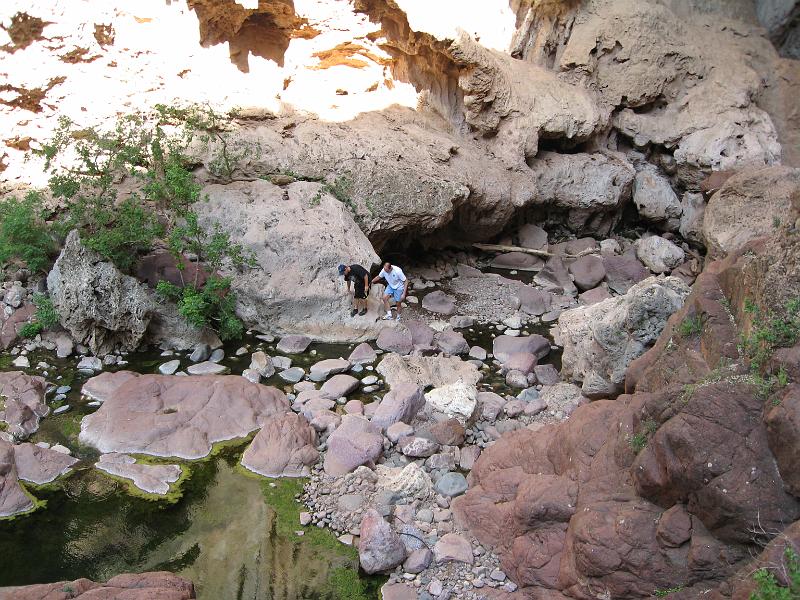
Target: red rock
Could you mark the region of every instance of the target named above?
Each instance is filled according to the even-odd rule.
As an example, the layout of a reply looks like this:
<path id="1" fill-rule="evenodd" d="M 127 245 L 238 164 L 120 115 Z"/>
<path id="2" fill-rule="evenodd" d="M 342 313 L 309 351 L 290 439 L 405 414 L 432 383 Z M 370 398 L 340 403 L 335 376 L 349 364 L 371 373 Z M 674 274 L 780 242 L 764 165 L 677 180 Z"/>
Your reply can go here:
<path id="1" fill-rule="evenodd" d="M 14 311 L 10 316 L 6 317 L 4 311 L 0 310 L 0 349 L 4 350 L 8 348 L 18 340 L 19 336 L 19 331 L 31 318 L 34 314 L 36 309 L 33 304 L 27 303 Z"/>
<path id="2" fill-rule="evenodd" d="M 21 371 L 0 372 L 0 397 L 4 398 L 5 408 L 0 417 L 4 421 L 8 424 L 8 432 L 16 438 L 25 439 L 33 433 L 38 430 L 40 419 L 51 412 L 44 399 L 46 384 L 44 378 L 36 376 L 30 376 Z"/>
<path id="3" fill-rule="evenodd" d="M 242 455 L 241 463 L 245 468 L 267 477 L 300 477 L 310 475 L 310 468 L 318 461 L 319 453 L 316 448 L 316 434 L 302 415 L 289 413 L 273 418 L 264 425 Z"/>
<path id="4" fill-rule="evenodd" d="M 85 579 L 44 584 L 31 585 L 13 588 L 0 589 L 0 600 L 63 600 L 72 599 L 95 600 L 191 600 L 196 597 L 193 584 L 188 580 L 168 572 L 153 572 L 137 574 L 124 574 L 114 577 L 104 584 Z"/>
<path id="5" fill-rule="evenodd" d="M 580 291 L 585 291 L 596 287 L 606 277 L 606 271 L 604 266 L 603 259 L 597 256 L 587 255 L 579 258 L 572 263 L 569 267 L 569 271 L 573 276 L 575 284 Z"/>

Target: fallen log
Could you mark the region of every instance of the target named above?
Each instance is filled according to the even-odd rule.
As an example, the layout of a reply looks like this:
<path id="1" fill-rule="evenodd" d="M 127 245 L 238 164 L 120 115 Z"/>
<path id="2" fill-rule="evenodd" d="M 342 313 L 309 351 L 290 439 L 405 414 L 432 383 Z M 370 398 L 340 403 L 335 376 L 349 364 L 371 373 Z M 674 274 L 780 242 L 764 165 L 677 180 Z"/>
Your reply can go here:
<path id="1" fill-rule="evenodd" d="M 546 251 L 508 245 L 473 243 L 473 247 L 481 250 L 503 252 L 519 252 L 533 255 L 544 258 L 548 258 L 559 255 L 547 252 Z M 564 254 L 560 255 L 564 258 L 568 258 L 572 259 L 579 258 L 583 256 L 599 252 L 598 250 L 590 249 L 586 249 L 574 255 L 570 254 Z"/>

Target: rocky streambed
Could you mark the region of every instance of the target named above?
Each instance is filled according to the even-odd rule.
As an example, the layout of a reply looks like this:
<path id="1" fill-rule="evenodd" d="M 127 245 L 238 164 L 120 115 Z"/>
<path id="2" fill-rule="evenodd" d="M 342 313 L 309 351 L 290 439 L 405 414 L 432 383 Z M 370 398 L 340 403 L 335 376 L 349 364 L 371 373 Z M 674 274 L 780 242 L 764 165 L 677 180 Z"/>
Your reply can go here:
<path id="1" fill-rule="evenodd" d="M 89 578 L 102 582 L 122 572 L 171 571 L 193 582 L 199 598 L 251 597 L 326 598 L 376 597 L 382 585 L 384 597 L 483 597 L 485 591 L 514 592 L 517 586 L 502 569 L 500 558 L 455 522 L 451 502 L 467 490 L 471 469 L 482 453 L 506 433 L 560 423 L 588 400 L 585 389 L 561 379 L 562 356 L 551 329 L 564 310 L 576 311 L 617 293 L 618 310 L 636 310 L 638 299 L 673 288 L 678 303 L 687 287 L 675 278 L 647 280 L 644 266 L 624 280 L 604 275 L 581 290 L 602 292 L 595 297 L 564 291 L 581 271 L 565 269 L 575 261 L 565 253 L 530 267 L 531 258 L 498 257 L 491 263 L 453 254 L 446 264 L 412 268 L 412 289 L 402 321 L 382 323 L 374 343 L 324 344 L 301 335 L 273 336 L 249 332 L 245 339 L 216 348 L 201 344 L 189 351 L 155 349 L 97 357 L 66 339 L 39 338 L 13 346 L 3 359 L 0 394 L 6 396 L 4 438 L 19 443 L 13 447 L 4 486 L 4 509 L 18 516 L 1 522 L 3 553 L 12 556 L 0 576 L 0 586 Z M 661 327 L 675 305 L 661 301 L 629 328 Z M 21 457 L 29 455 L 26 462 L 50 466 L 49 477 L 32 480 Z M 600 244 L 584 240 L 585 249 L 600 261 Z M 16 551 L 33 543 L 36 553 Z M 393 571 L 389 583 L 377 575 Z"/>

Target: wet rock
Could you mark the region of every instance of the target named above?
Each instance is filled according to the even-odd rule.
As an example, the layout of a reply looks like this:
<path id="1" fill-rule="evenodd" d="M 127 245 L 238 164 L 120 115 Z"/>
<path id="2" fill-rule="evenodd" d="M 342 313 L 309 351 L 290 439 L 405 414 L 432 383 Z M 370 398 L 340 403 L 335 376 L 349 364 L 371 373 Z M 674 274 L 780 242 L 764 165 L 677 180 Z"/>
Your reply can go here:
<path id="1" fill-rule="evenodd" d="M 621 391 L 627 367 L 633 359 L 644 353 L 657 339 L 664 327 L 669 316 L 680 308 L 690 289 L 681 281 L 673 277 L 663 278 L 651 278 L 633 286 L 626 295 L 609 299 L 594 305 L 565 311 L 559 320 L 556 337 L 564 349 L 562 357 L 562 375 L 582 384 L 584 395 L 591 398 L 612 397 Z"/>
<path id="2" fill-rule="evenodd" d="M 375 351 L 368 343 L 365 342 L 358 345 L 352 352 L 348 358 L 349 362 L 353 364 L 365 365 L 374 363 L 377 359 L 377 355 Z"/>
<path id="3" fill-rule="evenodd" d="M 138 453 L 190 459 L 201 458 L 208 455 L 213 443 L 244 436 L 261 427 L 272 417 L 287 412 L 289 407 L 284 394 L 275 388 L 250 383 L 240 376 L 190 376 L 184 377 L 153 375 L 130 376 L 130 372 L 119 371 L 108 376 L 107 393 L 101 408 L 82 419 L 79 441 L 106 453 L 115 452 Z M 123 383 L 113 388 L 113 379 L 120 379 Z"/>
<path id="4" fill-rule="evenodd" d="M 597 256 L 591 255 L 587 255 L 579 258 L 572 263 L 569 267 L 569 272 L 572 274 L 575 284 L 580 291 L 585 291 L 596 287 L 605 278 L 606 274 L 603 259 Z"/>
<path id="5" fill-rule="evenodd" d="M 28 375 L 20 371 L 0 372 L 0 396 L 3 400 L 4 410 L 0 411 L 0 419 L 8 424 L 8 433 L 18 439 L 25 439 L 38 430 L 41 419 L 50 412 L 45 400 L 46 381 L 41 377 Z"/>
<path id="6" fill-rule="evenodd" d="M 326 359 L 316 363 L 309 368 L 310 380 L 317 382 L 323 381 L 332 375 L 343 373 L 350 369 L 351 365 L 349 361 L 342 359 Z"/>
<path id="7" fill-rule="evenodd" d="M 257 351 L 252 353 L 249 368 L 251 370 L 257 371 L 263 378 L 268 378 L 275 374 L 275 367 L 273 364 L 272 360 L 267 354 L 262 351 Z"/>
<path id="8" fill-rule="evenodd" d="M 299 354 L 305 352 L 311 343 L 311 339 L 307 336 L 303 335 L 288 335 L 281 338 L 276 347 L 278 351 L 287 354 Z"/>
<path id="9" fill-rule="evenodd" d="M 361 567 L 366 573 L 376 573 L 394 568 L 402 563 L 406 557 L 406 551 L 400 537 L 382 517 L 377 511 L 370 509 L 364 515 L 361 521 L 359 547 L 359 559 Z"/>
<path id="10" fill-rule="evenodd" d="M 435 545 L 433 552 L 437 563 L 458 562 L 469 564 L 473 564 L 474 559 L 471 545 L 468 540 L 459 534 L 450 533 L 443 536 Z"/>
<path id="11" fill-rule="evenodd" d="M 316 448 L 317 441 L 315 432 L 303 416 L 289 413 L 271 418 L 260 430 L 242 456 L 241 463 L 247 469 L 267 477 L 305 477 L 309 475 L 312 466 L 318 461 L 319 453 Z"/>
<path id="12" fill-rule="evenodd" d="M 0 438 L 0 517 L 10 516 L 30 510 L 34 507 L 33 503 L 20 485 L 16 468 L 14 447 Z"/>
<path id="13" fill-rule="evenodd" d="M 339 426 L 331 434 L 328 440 L 328 449 L 325 455 L 324 466 L 326 474 L 340 476 L 352 471 L 357 467 L 375 461 L 383 453 L 383 437 L 378 427 L 372 424 L 364 418 L 356 415 L 344 415 Z"/>
<path id="14" fill-rule="evenodd" d="M 422 301 L 422 308 L 431 312 L 444 315 L 451 315 L 456 311 L 455 300 L 452 296 L 450 296 L 439 290 L 426 294 Z"/>
<path id="15" fill-rule="evenodd" d="M 69 456 L 69 452 L 64 453 L 55 447 L 49 449 L 28 443 L 13 445 L 14 459 L 18 478 L 38 485 L 50 483 L 60 476 L 70 471 L 72 467 L 79 461 Z"/>
<path id="16" fill-rule="evenodd" d="M 342 374 L 334 375 L 334 376 L 323 384 L 320 390 L 322 397 L 334 400 L 348 395 L 359 388 L 360 382 L 358 379 L 350 375 Z"/>
<path id="17" fill-rule="evenodd" d="M 409 354 L 413 347 L 413 343 L 411 333 L 408 328 L 401 324 L 383 326 L 376 341 L 376 345 L 383 351 L 404 355 Z"/>
<path id="18" fill-rule="evenodd" d="M 209 344 L 204 343 L 196 346 L 190 355 L 189 360 L 196 363 L 207 361 L 211 355 L 211 349 Z"/>
<path id="19" fill-rule="evenodd" d="M 275 369 L 282 371 L 291 368 L 292 364 L 292 360 L 290 358 L 283 356 L 274 356 L 270 358 Z"/>
<path id="20" fill-rule="evenodd" d="M 208 360 L 212 362 L 219 363 L 224 359 L 225 355 L 224 350 L 220 348 L 216 348 L 211 354 Z"/>
<path id="21" fill-rule="evenodd" d="M 166 375 L 172 375 L 179 369 L 180 365 L 180 360 L 175 359 L 159 365 L 158 369 L 159 373 Z"/>
<path id="22" fill-rule="evenodd" d="M 198 363 L 189 366 L 186 370 L 190 375 L 220 375 L 228 372 L 229 368 L 223 365 L 210 361 L 206 361 Z"/>
<path id="23" fill-rule="evenodd" d="M 289 383 L 296 383 L 300 381 L 305 375 L 305 371 L 300 367 L 289 367 L 279 373 L 279 377 L 285 381 Z"/>
<path id="24" fill-rule="evenodd" d="M 658 274 L 672 270 L 684 262 L 685 258 L 685 254 L 683 250 L 672 242 L 660 236 L 651 236 L 637 240 L 636 247 L 636 253 L 638 258 L 653 272 Z"/>
<path id="25" fill-rule="evenodd" d="M 135 458 L 126 454 L 110 453 L 103 454 L 95 465 L 96 468 L 115 476 L 131 480 L 134 486 L 147 493 L 161 495 L 165 495 L 169 492 L 170 484 L 178 480 L 182 472 L 179 465 L 170 465 L 137 463 Z"/>
<path id="26" fill-rule="evenodd" d="M 469 345 L 461 333 L 453 331 L 443 331 L 436 334 L 434 338 L 434 343 L 437 348 L 443 352 L 450 355 L 456 355 L 467 354 L 469 351 Z"/>
<path id="27" fill-rule="evenodd" d="M 192 581 L 168 572 L 147 572 L 149 573 L 122 574 L 109 579 L 107 583 L 96 583 L 84 578 L 73 581 L 62 581 L 54 583 L 29 585 L 13 588 L 14 600 L 48 600 L 52 598 L 71 598 L 81 600 L 108 599 L 143 600 L 191 600 L 196 597 Z M 68 597 L 64 590 L 72 590 Z"/>
<path id="28" fill-rule="evenodd" d="M 504 362 L 510 359 L 514 354 L 523 353 L 528 353 L 533 355 L 538 359 L 544 358 L 550 351 L 550 342 L 544 337 L 537 334 L 527 336 L 515 337 L 504 335 L 497 336 L 493 341 L 493 354 L 499 361 Z"/>
<path id="29" fill-rule="evenodd" d="M 438 387 L 425 394 L 425 398 L 433 409 L 456 419 L 463 424 L 471 423 L 477 412 L 477 391 L 474 385 L 470 385 L 462 381 L 458 381 L 449 385 Z"/>
<path id="30" fill-rule="evenodd" d="M 425 403 L 422 387 L 411 383 L 399 383 L 391 388 L 381 401 L 370 421 L 375 425 L 385 430 L 394 423 L 401 422 L 410 423 L 419 411 L 424 407 Z"/>

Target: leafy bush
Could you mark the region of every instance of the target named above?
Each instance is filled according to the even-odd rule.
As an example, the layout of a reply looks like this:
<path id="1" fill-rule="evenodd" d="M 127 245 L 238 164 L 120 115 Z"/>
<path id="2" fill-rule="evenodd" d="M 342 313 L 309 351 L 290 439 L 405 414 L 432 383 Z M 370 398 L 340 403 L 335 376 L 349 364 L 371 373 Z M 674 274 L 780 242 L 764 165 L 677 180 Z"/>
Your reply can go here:
<path id="1" fill-rule="evenodd" d="M 23 263 L 32 271 L 43 271 L 50 264 L 50 259 L 56 248 L 54 240 L 50 235 L 43 218 L 43 210 L 41 197 L 32 191 L 21 200 L 11 197 L 0 201 L 0 268 L 15 259 Z"/>
<path id="2" fill-rule="evenodd" d="M 171 231 L 168 240 L 168 247 L 175 260 L 182 279 L 182 287 L 163 281 L 159 282 L 156 289 L 161 296 L 175 301 L 181 314 L 196 327 L 209 327 L 217 331 L 221 339 L 226 340 L 241 336 L 244 326 L 235 315 L 236 297 L 230 288 L 231 280 L 216 274 L 226 263 L 237 269 L 255 265 L 254 258 L 239 244 L 232 243 L 229 235 L 217 224 L 209 231 L 201 227 L 196 213 L 189 211 L 181 224 L 175 225 Z M 199 279 L 200 268 L 195 269 L 192 281 L 184 280 L 186 254 L 193 254 L 204 267 L 208 276 L 202 286 Z"/>
<path id="3" fill-rule="evenodd" d="M 766 568 L 761 568 L 754 573 L 753 578 L 757 585 L 757 589 L 750 595 L 750 600 L 792 600 L 800 598 L 800 556 L 791 548 L 786 548 L 784 556 L 787 568 L 785 574 L 788 581 L 788 586 L 783 586 L 779 584 L 773 572 Z"/>
<path id="4" fill-rule="evenodd" d="M 59 223 L 59 227 L 62 233 L 77 228 L 81 233 L 81 240 L 85 246 L 94 250 L 123 270 L 129 270 L 139 254 L 149 251 L 156 239 L 163 235 L 164 228 L 159 221 L 157 214 L 136 196 L 132 195 L 116 205 L 108 203 L 99 198 L 82 198 L 72 204 Z"/>
<path id="5" fill-rule="evenodd" d="M 38 293 L 33 294 L 33 302 L 36 307 L 36 311 L 33 320 L 23 325 L 20 329 L 19 334 L 21 337 L 30 338 L 34 337 L 44 330 L 52 328 L 58 323 L 58 315 L 50 298 L 44 294 Z"/>

